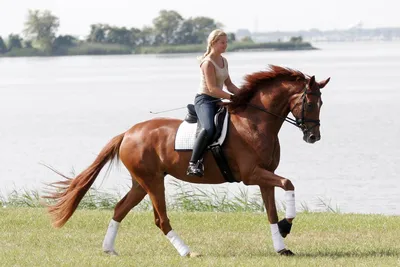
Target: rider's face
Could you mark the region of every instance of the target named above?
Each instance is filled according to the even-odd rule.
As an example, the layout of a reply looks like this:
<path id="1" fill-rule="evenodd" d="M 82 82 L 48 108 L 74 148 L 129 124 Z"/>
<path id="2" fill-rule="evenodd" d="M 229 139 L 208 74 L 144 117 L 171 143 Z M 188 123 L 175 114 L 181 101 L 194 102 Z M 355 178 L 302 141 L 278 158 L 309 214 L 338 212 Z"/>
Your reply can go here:
<path id="1" fill-rule="evenodd" d="M 227 36 L 222 36 L 217 39 L 217 40 L 213 45 L 214 50 L 219 53 L 224 53 L 226 51 L 228 40 L 227 41 Z"/>

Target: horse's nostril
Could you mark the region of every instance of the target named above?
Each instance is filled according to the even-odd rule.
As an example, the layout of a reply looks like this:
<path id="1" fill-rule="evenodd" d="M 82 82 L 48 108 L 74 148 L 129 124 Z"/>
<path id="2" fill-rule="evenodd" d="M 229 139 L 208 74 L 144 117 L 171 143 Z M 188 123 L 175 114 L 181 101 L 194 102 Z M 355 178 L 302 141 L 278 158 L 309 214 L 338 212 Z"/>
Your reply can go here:
<path id="1" fill-rule="evenodd" d="M 309 137 L 310 141 L 315 141 L 316 140 L 316 136 L 314 135 L 310 135 Z"/>

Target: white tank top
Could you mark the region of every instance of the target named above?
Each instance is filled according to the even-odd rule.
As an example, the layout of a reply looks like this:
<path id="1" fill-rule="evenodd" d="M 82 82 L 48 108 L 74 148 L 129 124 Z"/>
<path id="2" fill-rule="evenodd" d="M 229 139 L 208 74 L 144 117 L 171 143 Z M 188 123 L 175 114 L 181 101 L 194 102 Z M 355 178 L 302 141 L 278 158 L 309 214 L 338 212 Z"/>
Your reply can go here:
<path id="1" fill-rule="evenodd" d="M 208 88 L 206 83 L 205 76 L 201 68 L 201 66 L 205 61 L 209 61 L 213 64 L 215 68 L 216 80 L 216 84 L 218 88 L 223 89 L 223 86 L 225 81 L 228 77 L 229 76 L 228 72 L 228 68 L 226 59 L 222 56 L 224 65 L 223 68 L 219 67 L 210 57 L 206 57 L 201 61 L 200 66 L 200 74 L 201 78 L 199 87 L 198 92 L 198 94 L 206 94 L 210 95 L 210 92 Z"/>

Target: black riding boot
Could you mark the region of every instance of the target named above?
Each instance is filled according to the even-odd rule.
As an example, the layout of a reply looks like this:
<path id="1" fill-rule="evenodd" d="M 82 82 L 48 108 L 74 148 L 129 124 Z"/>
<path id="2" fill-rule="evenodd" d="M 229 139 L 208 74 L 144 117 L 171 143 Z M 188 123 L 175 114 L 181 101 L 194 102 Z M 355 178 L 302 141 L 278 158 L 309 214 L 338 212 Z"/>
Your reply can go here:
<path id="1" fill-rule="evenodd" d="M 204 152 L 207 147 L 209 139 L 207 133 L 206 129 L 202 129 L 197 138 L 194 145 L 192 155 L 187 171 L 187 175 L 191 176 L 195 176 L 202 177 L 204 173 L 204 167 L 203 163 L 202 158 Z"/>

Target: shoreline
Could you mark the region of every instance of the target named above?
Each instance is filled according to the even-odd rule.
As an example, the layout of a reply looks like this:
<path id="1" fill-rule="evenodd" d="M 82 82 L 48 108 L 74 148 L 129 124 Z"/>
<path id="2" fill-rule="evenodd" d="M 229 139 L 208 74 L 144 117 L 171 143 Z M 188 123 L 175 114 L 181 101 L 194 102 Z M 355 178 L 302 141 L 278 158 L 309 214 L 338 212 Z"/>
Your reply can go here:
<path id="1" fill-rule="evenodd" d="M 126 46 L 115 44 L 85 43 L 80 43 L 78 45 L 57 50 L 49 54 L 34 48 L 26 48 L 14 49 L 4 54 L 0 54 L 0 58 L 21 57 L 48 57 L 71 56 L 81 56 L 112 55 L 147 55 L 151 54 L 158 55 L 179 54 L 200 53 L 204 53 L 204 44 L 190 45 L 151 46 L 131 48 Z M 233 42 L 228 48 L 226 52 L 254 52 L 267 51 L 271 52 L 280 51 L 294 51 L 319 50 L 307 42 L 277 42 L 259 43 Z"/>

